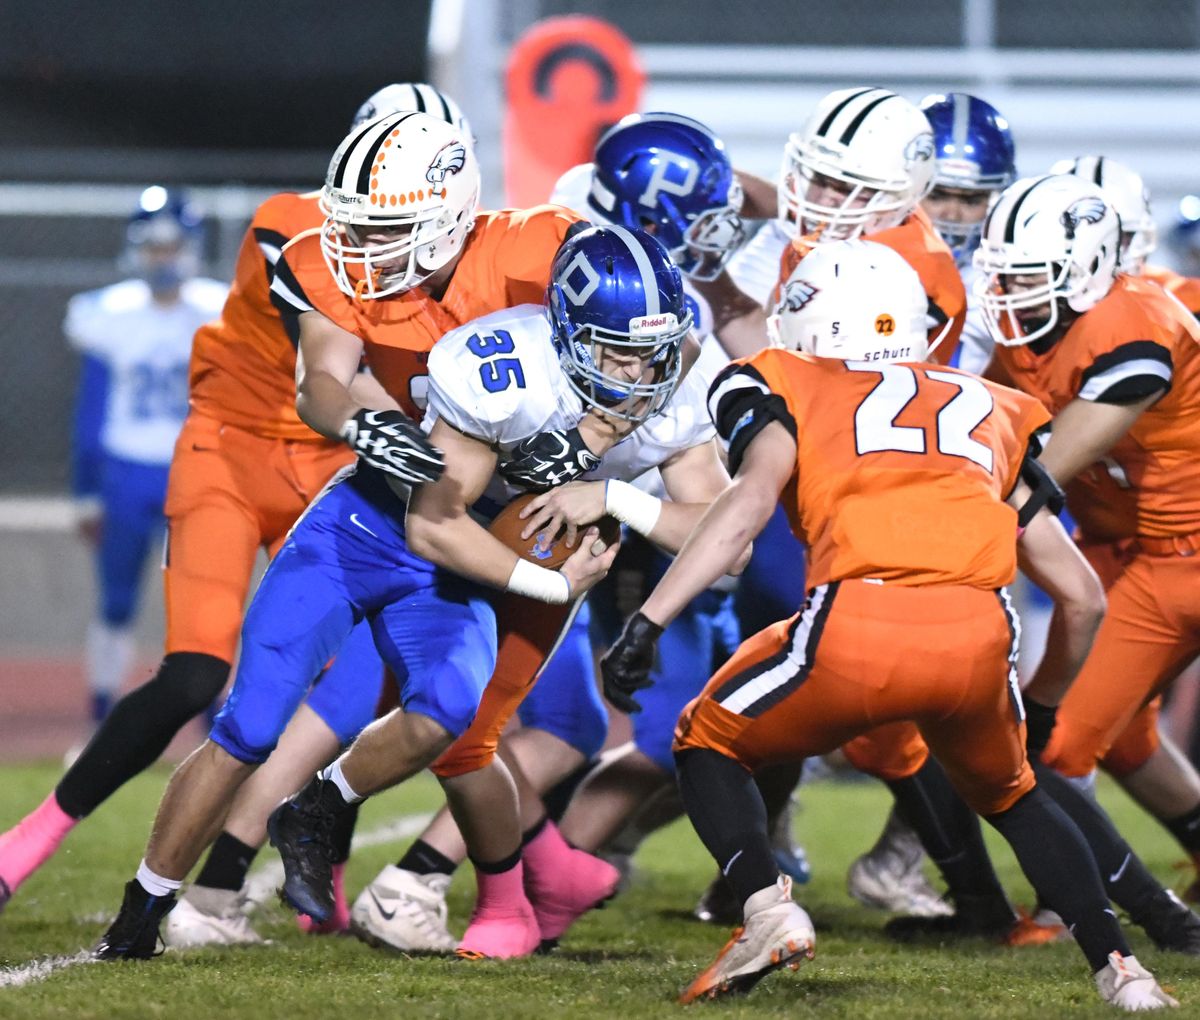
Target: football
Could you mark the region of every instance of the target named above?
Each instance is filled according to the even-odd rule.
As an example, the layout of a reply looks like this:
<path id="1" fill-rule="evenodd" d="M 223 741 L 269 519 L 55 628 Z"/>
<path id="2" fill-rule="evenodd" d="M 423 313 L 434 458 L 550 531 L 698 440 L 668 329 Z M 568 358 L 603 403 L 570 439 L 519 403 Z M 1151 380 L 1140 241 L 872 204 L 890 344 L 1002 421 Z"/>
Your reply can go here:
<path id="1" fill-rule="evenodd" d="M 518 497 L 508 504 L 493 521 L 489 530 L 497 539 L 524 559 L 548 569 L 557 569 L 579 546 L 568 547 L 564 539 L 565 528 L 552 536 L 543 531 L 524 539 L 520 536 L 528 522 L 520 517 L 520 511 L 535 498 L 535 494 L 527 493 Z M 613 516 L 605 515 L 596 524 L 600 531 L 600 538 L 607 546 L 620 538 L 620 524 Z"/>

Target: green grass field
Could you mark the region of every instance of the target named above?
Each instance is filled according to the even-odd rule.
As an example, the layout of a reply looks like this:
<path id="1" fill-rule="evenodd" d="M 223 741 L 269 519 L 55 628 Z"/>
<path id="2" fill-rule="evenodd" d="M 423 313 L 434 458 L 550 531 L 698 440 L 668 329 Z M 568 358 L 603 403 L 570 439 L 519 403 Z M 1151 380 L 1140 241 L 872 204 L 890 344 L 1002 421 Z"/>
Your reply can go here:
<path id="1" fill-rule="evenodd" d="M 302 937 L 280 906 L 265 907 L 257 916 L 258 929 L 275 941 L 271 946 L 173 954 L 145 963 L 70 966 L 22 987 L 0 987 L 0 1018 L 163 1018 L 167 1020 L 348 1018 L 465 1017 L 474 1020 L 538 1017 L 662 1017 L 684 1010 L 672 998 L 719 949 L 728 933 L 690 920 L 689 911 L 711 874 L 711 864 L 685 822 L 656 835 L 641 851 L 635 885 L 605 909 L 585 917 L 552 956 L 519 961 L 475 963 L 385 955 L 351 939 Z M 1072 945 L 1009 950 L 977 942 L 949 947 L 900 947 L 882 938 L 883 916 L 857 906 L 844 893 L 845 866 L 876 836 L 886 809 L 886 793 L 875 783 L 819 783 L 806 787 L 796 825 L 814 863 L 815 879 L 800 895 L 818 926 L 817 959 L 797 973 L 774 974 L 745 999 L 690 1008 L 727 1017 L 931 1018 L 1113 1016 L 1095 994 L 1082 959 Z M 166 772 L 158 769 L 131 784 L 67 839 L 58 857 L 25 885 L 0 919 L 0 968 L 11 969 L 48 956 L 74 954 L 97 938 L 120 901 L 122 885 L 135 870 Z M 1112 788 L 1104 788 L 1104 801 L 1160 876 L 1178 881 L 1171 841 Z M 1131 935 L 1136 953 L 1184 1003 L 1184 1014 L 1200 1015 L 1200 962 L 1158 952 L 1135 930 Z M 40 801 L 59 773 L 51 766 L 0 768 L 0 829 Z M 367 803 L 359 831 L 373 830 L 402 815 L 429 811 L 439 803 L 436 785 L 424 779 Z M 350 863 L 351 896 L 401 849 L 398 843 L 358 851 Z M 470 907 L 473 879 L 468 867 L 457 876 L 452 892 L 452 927 L 461 931 Z M 1031 896 L 1005 847 L 996 851 L 997 864 L 1018 903 Z"/>

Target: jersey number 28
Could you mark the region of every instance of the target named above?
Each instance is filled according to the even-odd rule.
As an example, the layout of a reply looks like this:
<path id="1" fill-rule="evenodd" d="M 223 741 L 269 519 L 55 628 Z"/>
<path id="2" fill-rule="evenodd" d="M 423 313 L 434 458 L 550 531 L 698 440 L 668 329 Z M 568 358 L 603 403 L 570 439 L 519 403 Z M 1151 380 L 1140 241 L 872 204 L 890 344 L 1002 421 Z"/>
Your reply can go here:
<path id="1" fill-rule="evenodd" d="M 891 364 L 876 366 L 858 363 L 847 363 L 848 370 L 877 373 L 883 378 L 860 404 L 855 413 L 856 448 L 859 455 L 887 451 L 925 453 L 928 448 L 927 437 L 928 427 L 895 425 L 895 420 L 918 393 L 918 371 L 906 366 Z M 954 385 L 960 391 L 939 410 L 931 425 L 936 448 L 941 454 L 966 458 L 991 473 L 993 468 L 993 450 L 985 444 L 971 438 L 971 434 L 991 413 L 994 407 L 992 394 L 984 383 L 972 376 L 932 369 L 921 369 L 919 373 L 929 379 Z"/>

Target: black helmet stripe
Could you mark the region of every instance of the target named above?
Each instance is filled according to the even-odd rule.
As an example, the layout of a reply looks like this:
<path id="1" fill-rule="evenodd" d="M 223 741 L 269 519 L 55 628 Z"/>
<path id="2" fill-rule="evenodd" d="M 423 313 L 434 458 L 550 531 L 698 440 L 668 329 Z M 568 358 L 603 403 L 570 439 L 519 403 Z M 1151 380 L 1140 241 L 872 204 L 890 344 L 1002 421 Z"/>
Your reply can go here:
<path id="1" fill-rule="evenodd" d="M 424 94 L 420 85 L 410 84 L 410 88 L 413 90 L 416 108 L 418 112 L 427 112 L 427 109 Z"/>
<path id="2" fill-rule="evenodd" d="M 388 122 L 381 133 L 370 146 L 367 153 L 360 166 L 357 182 L 357 192 L 364 195 L 369 191 L 370 174 L 376 155 L 386 139 L 397 126 L 417 113 L 410 112 L 400 116 L 396 120 Z"/>
<path id="3" fill-rule="evenodd" d="M 432 90 L 437 97 L 441 104 L 443 115 L 443 119 L 448 123 L 457 126 L 449 105 L 443 93 L 435 88 Z"/>
<path id="4" fill-rule="evenodd" d="M 1096 160 L 1093 176 L 1094 183 L 1098 186 L 1102 186 L 1103 182 L 1103 167 L 1104 157 L 1099 155 Z"/>
<path id="5" fill-rule="evenodd" d="M 872 92 L 876 91 L 875 87 L 868 87 L 858 91 L 847 97 L 830 112 L 816 131 L 816 135 L 823 137 L 830 128 L 835 118 L 850 104 L 855 100 Z"/>
<path id="6" fill-rule="evenodd" d="M 1005 227 L 1005 243 L 1014 243 L 1018 212 L 1026 199 L 1038 186 L 1050 177 L 1040 177 L 1026 191 L 1015 200 Z"/>
<path id="7" fill-rule="evenodd" d="M 885 94 L 866 105 L 851 122 L 841 136 L 839 140 L 841 144 L 849 144 L 855 134 L 865 119 L 871 111 L 886 101 L 900 97 L 893 94 Z"/>
<path id="8" fill-rule="evenodd" d="M 373 126 L 373 122 L 368 121 L 361 130 L 346 147 L 333 178 L 333 187 L 341 189 L 349 161 L 358 144 Z"/>

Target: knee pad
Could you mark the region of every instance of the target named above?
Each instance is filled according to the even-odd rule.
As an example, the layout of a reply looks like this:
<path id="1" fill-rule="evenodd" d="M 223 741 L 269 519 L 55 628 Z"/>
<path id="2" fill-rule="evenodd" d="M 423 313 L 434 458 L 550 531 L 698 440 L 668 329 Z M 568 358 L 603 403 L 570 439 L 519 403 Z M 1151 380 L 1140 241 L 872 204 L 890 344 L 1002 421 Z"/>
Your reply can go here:
<path id="1" fill-rule="evenodd" d="M 165 655 L 156 677 L 146 687 L 153 688 L 163 704 L 168 704 L 191 717 L 199 714 L 211 705 L 220 694 L 228 680 L 231 664 L 207 653 L 179 652 Z"/>

